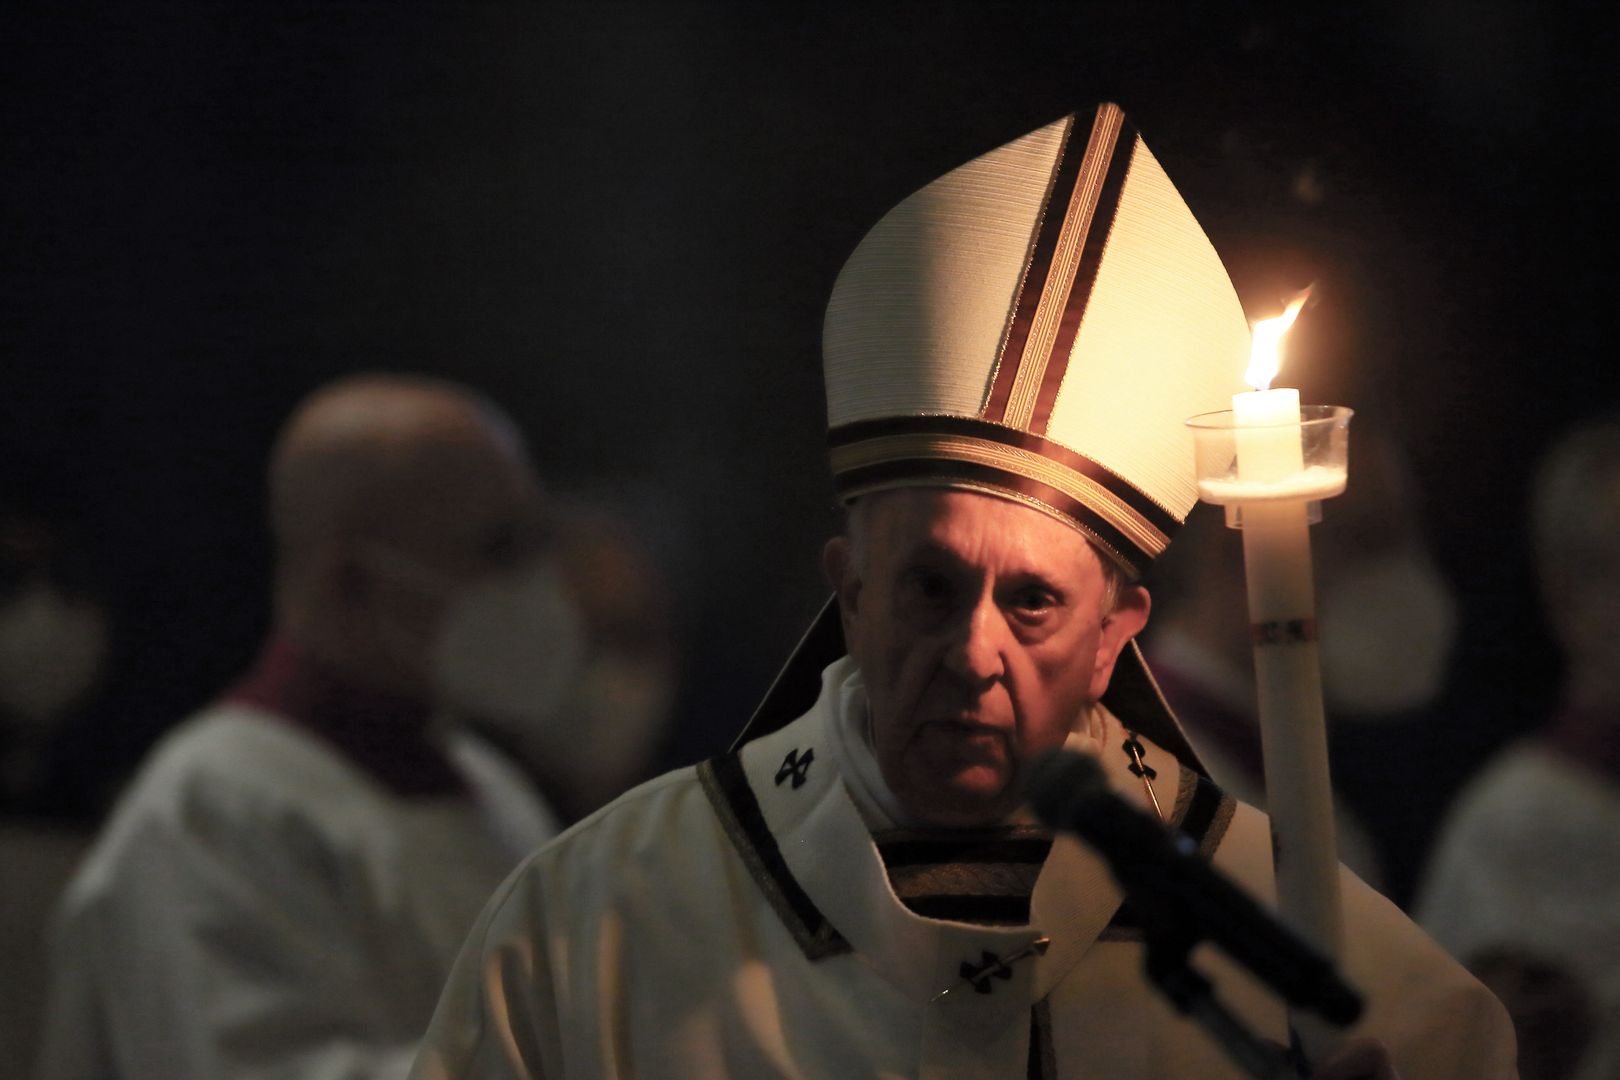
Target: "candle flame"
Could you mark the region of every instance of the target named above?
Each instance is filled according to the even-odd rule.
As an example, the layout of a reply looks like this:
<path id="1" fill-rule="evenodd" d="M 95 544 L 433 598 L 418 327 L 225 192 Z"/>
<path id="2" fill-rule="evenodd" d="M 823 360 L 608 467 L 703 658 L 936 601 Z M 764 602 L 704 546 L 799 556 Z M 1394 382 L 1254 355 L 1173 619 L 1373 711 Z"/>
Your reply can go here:
<path id="1" fill-rule="evenodd" d="M 1258 321 L 1253 325 L 1250 361 L 1244 379 L 1256 390 L 1266 390 L 1280 372 L 1283 340 L 1312 292 L 1308 287 L 1290 300 L 1283 314 L 1273 318 Z"/>

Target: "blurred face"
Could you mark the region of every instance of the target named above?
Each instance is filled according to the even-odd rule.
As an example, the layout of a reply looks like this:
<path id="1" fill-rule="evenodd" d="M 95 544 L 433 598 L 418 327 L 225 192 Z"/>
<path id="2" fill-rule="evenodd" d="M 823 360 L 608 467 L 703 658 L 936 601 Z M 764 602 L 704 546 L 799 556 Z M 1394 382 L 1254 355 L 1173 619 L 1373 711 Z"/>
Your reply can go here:
<path id="1" fill-rule="evenodd" d="M 498 444 L 469 439 L 466 445 L 440 448 L 415 471 L 417 480 L 408 508 L 409 524 L 401 529 L 401 544 L 451 579 L 465 581 L 515 567 L 534 555 L 541 546 L 545 528 L 539 486 L 527 461 L 502 451 Z"/>
<path id="2" fill-rule="evenodd" d="M 430 655 L 454 598 L 467 587 L 524 569 L 542 548 L 546 531 L 539 485 L 526 458 L 490 431 L 470 424 L 424 441 L 400 470 L 399 493 L 378 519 L 386 523 L 363 546 L 370 585 L 364 591 L 366 624 L 378 634 L 395 681 L 417 693 L 427 692 Z"/>
<path id="3" fill-rule="evenodd" d="M 1077 531 L 1040 512 L 1005 499 L 968 492 L 918 488 L 875 495 L 852 516 L 851 537 L 831 540 L 824 554 L 826 570 L 838 591 L 847 642 L 866 684 L 876 756 L 886 783 L 909 812 L 929 823 L 954 826 L 989 824 L 1005 819 L 1021 802 L 1022 770 L 1040 753 L 1059 746 L 1107 686 L 1117 654 L 1146 621 L 1149 597 L 1140 587 L 1125 587 L 1113 612 L 1103 613 L 1107 581 L 1097 554 Z"/>

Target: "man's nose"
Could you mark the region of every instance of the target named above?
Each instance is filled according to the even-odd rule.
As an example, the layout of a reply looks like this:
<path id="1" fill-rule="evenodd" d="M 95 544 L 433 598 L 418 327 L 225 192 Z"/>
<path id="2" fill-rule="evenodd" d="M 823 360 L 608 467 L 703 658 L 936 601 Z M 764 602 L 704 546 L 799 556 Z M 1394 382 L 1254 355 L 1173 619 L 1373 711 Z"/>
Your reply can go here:
<path id="1" fill-rule="evenodd" d="M 1004 649 L 1007 629 L 1001 612 L 988 596 L 961 613 L 953 623 L 944 661 L 947 668 L 977 689 L 990 685 L 1005 673 Z"/>

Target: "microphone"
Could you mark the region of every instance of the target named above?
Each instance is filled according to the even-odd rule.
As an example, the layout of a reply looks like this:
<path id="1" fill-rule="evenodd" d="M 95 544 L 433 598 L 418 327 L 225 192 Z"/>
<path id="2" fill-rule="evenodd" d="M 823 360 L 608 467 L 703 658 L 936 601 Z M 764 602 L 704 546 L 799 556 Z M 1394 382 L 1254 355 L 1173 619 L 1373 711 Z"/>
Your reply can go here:
<path id="1" fill-rule="evenodd" d="M 1362 1013 L 1362 997 L 1340 978 L 1330 960 L 1285 926 L 1229 878 L 1197 854 L 1192 840 L 1172 831 L 1110 790 L 1103 768 L 1092 755 L 1060 749 L 1043 754 L 1032 763 L 1024 789 L 1036 814 L 1050 827 L 1078 834 L 1107 861 L 1113 874 L 1143 916 L 1152 965 L 1156 931 L 1188 947 L 1207 938 L 1273 988 L 1289 1004 L 1316 1012 L 1334 1024 L 1349 1025 Z"/>

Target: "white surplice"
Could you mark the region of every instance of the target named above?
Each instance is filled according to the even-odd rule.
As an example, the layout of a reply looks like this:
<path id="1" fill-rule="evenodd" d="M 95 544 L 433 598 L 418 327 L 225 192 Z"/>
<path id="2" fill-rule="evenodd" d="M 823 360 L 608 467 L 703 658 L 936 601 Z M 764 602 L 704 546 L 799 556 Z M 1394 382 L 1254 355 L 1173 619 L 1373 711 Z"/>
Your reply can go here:
<path id="1" fill-rule="evenodd" d="M 1590 1028 L 1584 1048 L 1564 1047 L 1579 1063 L 1569 1075 L 1574 1080 L 1611 1080 L 1620 1074 L 1620 837 L 1620 789 L 1610 777 L 1537 740 L 1525 739 L 1506 746 L 1471 780 L 1458 797 L 1437 840 L 1415 910 L 1423 926 L 1457 956 L 1473 964 L 1495 955 L 1548 965 L 1575 981 Z M 1568 1001 L 1558 1006 L 1573 1013 Z"/>
<path id="2" fill-rule="evenodd" d="M 309 731 L 256 707 L 227 703 L 208 708 L 167 735 L 144 764 L 62 897 L 53 935 L 51 989 L 37 1075 L 41 1080 L 102 1078 L 368 1080 L 405 1076 L 452 959 L 490 892 L 522 857 L 554 833 L 549 810 L 515 769 L 465 738 L 451 752 L 470 791 L 462 796 L 405 797 L 395 794 Z"/>

